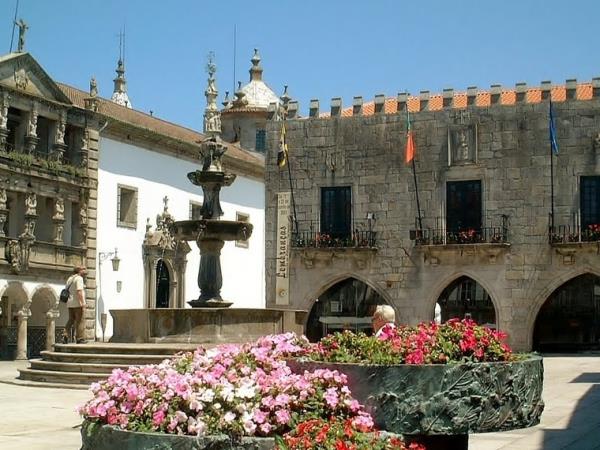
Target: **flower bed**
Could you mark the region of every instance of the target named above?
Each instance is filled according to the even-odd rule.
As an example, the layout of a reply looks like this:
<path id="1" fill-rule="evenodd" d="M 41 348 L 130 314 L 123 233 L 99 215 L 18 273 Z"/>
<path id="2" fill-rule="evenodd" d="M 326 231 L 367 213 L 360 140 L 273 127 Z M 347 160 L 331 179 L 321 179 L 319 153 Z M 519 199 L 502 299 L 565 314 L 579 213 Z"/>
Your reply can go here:
<path id="1" fill-rule="evenodd" d="M 79 409 L 86 422 L 82 432 L 84 449 L 115 448 L 101 442 L 104 435 L 106 443 L 122 438 L 121 430 L 133 432 L 127 439 L 137 439 L 137 448 L 146 448 L 140 443 L 148 441 L 147 433 L 163 433 L 153 435 L 155 440 L 161 440 L 169 435 L 192 436 L 195 442 L 208 439 L 213 443 L 191 448 L 220 448 L 212 440 L 222 442 L 222 435 L 242 446 L 243 437 L 269 437 L 284 435 L 307 420 L 338 418 L 357 430 L 353 439 L 358 440 L 363 434 L 373 432 L 373 420 L 350 394 L 345 374 L 325 369 L 318 369 L 297 374 L 293 373 L 284 360 L 306 354 L 309 345 L 306 340 L 291 334 L 264 337 L 252 345 L 225 345 L 212 350 L 199 349 L 193 353 L 185 354 L 157 365 L 131 367 L 126 371 L 115 369 L 107 381 L 92 385 L 93 398 Z M 172 442 L 165 445 L 175 449 L 178 444 Z M 399 449 L 403 447 L 397 446 L 380 448 Z M 271 445 L 262 441 L 259 445 Z"/>
<path id="2" fill-rule="evenodd" d="M 519 359 L 503 341 L 507 337 L 504 333 L 480 326 L 471 320 L 451 319 L 443 324 L 429 323 L 422 323 L 414 327 L 403 326 L 397 327 L 386 325 L 378 337 L 368 336 L 363 333 L 356 334 L 348 331 L 327 336 L 316 345 L 309 348 L 307 352 L 308 359 L 327 362 L 392 365 L 401 364 L 444 364 L 460 362 L 481 362 L 508 361 Z"/>
<path id="3" fill-rule="evenodd" d="M 351 392 L 374 418 L 376 426 L 389 431 L 409 435 L 459 435 L 475 432 L 496 431 L 527 427 L 538 423 L 543 407 L 541 396 L 543 380 L 543 365 L 540 356 L 514 355 L 504 342 L 505 334 L 477 325 L 471 320 L 451 320 L 442 325 L 427 322 L 414 327 L 385 327 L 378 338 L 345 332 L 326 337 L 316 346 L 308 350 L 305 358 L 288 362 L 296 373 L 321 369 L 335 370 L 346 374 Z"/>

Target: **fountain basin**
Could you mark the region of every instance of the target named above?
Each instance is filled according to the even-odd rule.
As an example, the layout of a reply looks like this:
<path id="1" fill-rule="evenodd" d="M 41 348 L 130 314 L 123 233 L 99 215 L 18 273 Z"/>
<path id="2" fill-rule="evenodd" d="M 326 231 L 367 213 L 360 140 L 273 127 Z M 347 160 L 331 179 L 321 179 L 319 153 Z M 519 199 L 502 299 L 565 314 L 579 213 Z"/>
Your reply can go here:
<path id="1" fill-rule="evenodd" d="M 264 335 L 288 332 L 303 333 L 307 311 L 276 309 L 233 308 L 215 308 L 208 309 L 189 308 L 181 309 L 166 308 L 146 309 L 111 309 L 110 313 L 113 319 L 113 334 L 109 342 L 126 343 L 186 343 L 209 344 L 251 342 Z"/>
<path id="2" fill-rule="evenodd" d="M 193 241 L 214 239 L 226 241 L 241 240 L 246 240 L 251 236 L 253 229 L 253 225 L 246 222 L 209 219 L 191 220 L 177 221 L 172 224 L 170 230 L 177 240 Z"/>

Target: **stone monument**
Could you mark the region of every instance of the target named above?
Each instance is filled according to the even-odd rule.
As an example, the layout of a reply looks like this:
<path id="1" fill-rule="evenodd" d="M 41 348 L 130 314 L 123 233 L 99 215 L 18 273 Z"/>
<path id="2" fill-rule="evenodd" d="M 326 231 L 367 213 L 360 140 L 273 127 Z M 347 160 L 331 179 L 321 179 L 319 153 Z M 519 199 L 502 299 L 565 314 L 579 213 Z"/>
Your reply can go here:
<path id="1" fill-rule="evenodd" d="M 219 220 L 223 213 L 220 203 L 220 191 L 223 186 L 230 186 L 237 176 L 224 171 L 221 159 L 228 147 L 220 139 L 221 127 L 221 119 L 216 100 L 218 94 L 215 77 L 216 67 L 211 53 L 207 64 L 208 84 L 205 94 L 207 101 L 204 117 L 204 139 L 200 144 L 200 158 L 203 169 L 188 173 L 188 178 L 194 185 L 202 187 L 204 196 L 201 211 L 201 219 L 195 220 L 176 221 L 171 226 L 172 235 L 178 240 L 196 241 L 200 250 L 201 259 L 198 276 L 199 298 L 188 302 L 193 307 L 216 308 L 228 307 L 233 304 L 222 299 L 220 292 L 223 283 L 220 261 L 220 253 L 225 241 L 249 239 L 253 226 L 247 222 Z"/>

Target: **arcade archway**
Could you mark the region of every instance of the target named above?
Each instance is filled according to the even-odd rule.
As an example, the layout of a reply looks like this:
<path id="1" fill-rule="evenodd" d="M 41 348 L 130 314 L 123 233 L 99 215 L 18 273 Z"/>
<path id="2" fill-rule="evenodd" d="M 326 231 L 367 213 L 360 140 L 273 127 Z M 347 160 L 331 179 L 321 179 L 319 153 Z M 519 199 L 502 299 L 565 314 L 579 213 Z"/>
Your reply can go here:
<path id="1" fill-rule="evenodd" d="M 355 278 L 347 278 L 331 286 L 315 299 L 309 315 L 306 327 L 306 335 L 311 341 L 315 341 L 330 333 L 344 330 L 361 331 L 371 333 L 371 316 L 376 305 L 387 303 L 377 291 L 367 284 Z"/>
<path id="2" fill-rule="evenodd" d="M 534 350 L 547 352 L 560 351 L 577 351 L 595 349 L 600 349 L 600 277 L 592 274 L 584 274 L 570 280 L 562 285 L 551 294 L 545 302 L 538 313 L 534 326 L 533 345 Z"/>
<path id="3" fill-rule="evenodd" d="M 440 295 L 437 302 L 440 306 L 441 310 L 441 321 L 444 322 L 452 318 L 470 318 L 479 324 L 485 325 L 491 327 L 496 327 L 496 317 L 495 308 L 491 298 L 487 291 L 478 282 L 467 276 L 462 276 L 452 282 Z"/>

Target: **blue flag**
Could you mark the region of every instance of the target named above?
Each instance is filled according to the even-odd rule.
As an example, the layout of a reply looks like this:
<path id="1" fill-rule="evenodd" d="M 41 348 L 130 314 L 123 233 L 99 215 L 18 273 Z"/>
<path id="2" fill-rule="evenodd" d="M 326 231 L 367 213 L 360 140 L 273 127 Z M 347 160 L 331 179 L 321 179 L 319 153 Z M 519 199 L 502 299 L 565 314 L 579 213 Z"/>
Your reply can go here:
<path id="1" fill-rule="evenodd" d="M 556 136 L 556 130 L 553 112 L 552 103 L 550 99 L 549 120 L 549 136 L 551 148 L 552 152 L 556 155 L 558 155 L 559 149 Z"/>

